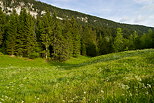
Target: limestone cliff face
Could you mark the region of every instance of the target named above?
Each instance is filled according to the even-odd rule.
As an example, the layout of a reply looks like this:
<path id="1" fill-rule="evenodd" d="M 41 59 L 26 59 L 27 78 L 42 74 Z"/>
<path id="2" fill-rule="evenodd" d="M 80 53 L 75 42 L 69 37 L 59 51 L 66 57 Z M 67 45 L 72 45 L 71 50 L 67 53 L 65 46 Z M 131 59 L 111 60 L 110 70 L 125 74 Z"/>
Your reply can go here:
<path id="1" fill-rule="evenodd" d="M 4 12 L 5 13 L 9 15 L 12 13 L 13 9 L 16 10 L 17 14 L 21 14 L 20 13 L 23 7 L 24 8 L 28 11 L 26 12 L 29 12 L 32 16 L 36 17 L 38 14 L 38 10 L 33 8 L 33 4 L 29 3 L 26 3 L 26 4 L 23 2 L 18 2 L 17 4 L 17 1 L 13 0 L 9 3 L 11 4 L 6 5 L 4 1 L 0 0 L 0 6 Z M 42 14 L 46 12 L 42 11 L 43 13 Z"/>
<path id="2" fill-rule="evenodd" d="M 22 2 L 24 1 L 9 0 L 7 1 L 11 1 L 8 3 L 6 3 L 7 0 L 4 2 L 3 0 L 0 0 L 0 6 L 4 12 L 5 13 L 9 15 L 11 14 L 13 10 L 16 10 L 17 14 L 19 15 L 23 7 L 24 8 L 28 11 L 26 12 L 28 12 L 34 17 L 36 18 L 38 14 L 41 15 L 45 14 L 46 12 L 44 7 L 42 11 L 42 7 L 41 9 L 36 9 L 33 3 L 27 2 L 29 3 Z M 87 23 L 88 21 L 88 17 L 77 17 L 77 19 L 83 22 Z M 62 20 L 64 20 L 64 18 L 57 16 L 57 19 Z M 65 17 L 68 18 L 68 16 Z M 35 2 L 37 2 L 36 0 Z M 51 13 L 52 15 L 52 12 Z"/>
<path id="3" fill-rule="evenodd" d="M 84 25 L 84 24 L 88 25 L 87 24 L 97 28 L 97 27 L 102 28 L 106 30 L 107 29 L 116 30 L 116 28 L 122 28 L 124 32 L 125 30 L 126 32 L 126 34 L 130 34 L 131 32 L 136 31 L 140 34 L 146 33 L 149 29 L 150 29 L 154 30 L 154 28 L 150 27 L 148 27 L 140 25 L 135 25 L 123 24 L 119 23 L 109 20 L 101 18 L 94 16 L 89 15 L 75 11 L 68 10 L 59 8 L 45 3 L 43 3 L 38 0 L 0 0 L 0 7 L 6 14 L 10 15 L 14 9 L 16 10 L 17 14 L 21 14 L 20 13 L 23 7 L 24 8 L 32 15 L 32 16 L 36 18 L 38 14 L 39 16 L 42 15 L 46 13 L 46 9 L 47 10 L 51 13 L 52 16 L 53 12 L 55 12 L 57 16 L 57 19 L 62 20 L 68 19 L 72 18 L 72 16 L 78 20 L 78 22 Z"/>

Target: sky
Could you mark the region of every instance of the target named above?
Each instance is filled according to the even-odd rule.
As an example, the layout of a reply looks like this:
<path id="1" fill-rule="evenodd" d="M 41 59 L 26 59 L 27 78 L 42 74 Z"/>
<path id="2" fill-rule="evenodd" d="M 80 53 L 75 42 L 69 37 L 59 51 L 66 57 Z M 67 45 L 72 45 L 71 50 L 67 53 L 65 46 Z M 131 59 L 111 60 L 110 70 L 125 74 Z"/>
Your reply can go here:
<path id="1" fill-rule="evenodd" d="M 154 0 L 39 0 L 39 1 L 47 3 L 63 9 L 67 9 L 75 11 L 77 11 L 91 15 L 107 19 L 122 23 L 132 24 L 136 24 L 148 26 L 154 27 Z"/>

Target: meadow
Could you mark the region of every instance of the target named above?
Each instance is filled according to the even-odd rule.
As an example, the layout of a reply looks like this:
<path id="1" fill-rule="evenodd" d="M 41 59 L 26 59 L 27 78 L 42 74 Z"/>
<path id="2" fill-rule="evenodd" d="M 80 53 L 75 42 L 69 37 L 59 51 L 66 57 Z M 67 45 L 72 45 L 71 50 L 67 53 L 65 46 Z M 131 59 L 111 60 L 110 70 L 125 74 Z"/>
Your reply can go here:
<path id="1" fill-rule="evenodd" d="M 146 50 L 124 51 L 126 52 L 115 53 L 99 56 L 91 58 L 91 57 L 80 56 L 77 58 L 72 58 L 69 60 L 62 63 L 58 62 L 48 61 L 39 58 L 35 59 L 30 59 L 18 57 L 13 57 L 1 54 L 0 55 L 0 103 L 154 103 L 154 49 L 144 49 Z"/>

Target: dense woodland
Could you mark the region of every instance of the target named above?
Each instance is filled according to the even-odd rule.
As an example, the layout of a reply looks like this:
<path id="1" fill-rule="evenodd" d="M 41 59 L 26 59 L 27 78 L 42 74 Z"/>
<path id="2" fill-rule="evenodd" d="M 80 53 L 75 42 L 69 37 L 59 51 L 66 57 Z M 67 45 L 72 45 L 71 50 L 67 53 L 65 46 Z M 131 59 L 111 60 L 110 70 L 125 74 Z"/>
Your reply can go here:
<path id="1" fill-rule="evenodd" d="M 51 13 L 49 8 L 45 15 L 40 15 L 36 18 L 32 17 L 26 10 L 27 9 L 22 9 L 22 10 L 19 16 L 14 9 L 13 13 L 10 15 L 6 15 L 0 8 L 0 52 L 10 55 L 33 58 L 42 57 L 42 58 L 51 59 L 59 61 L 64 61 L 72 57 L 76 57 L 80 55 L 89 56 L 96 56 L 114 52 L 118 52 L 126 50 L 131 50 L 149 48 L 154 48 L 154 33 L 152 27 L 151 29 L 143 26 L 138 26 L 123 24 L 119 26 L 115 26 L 115 24 L 120 25 L 117 23 L 111 23 L 107 26 L 97 24 L 87 23 L 82 23 L 73 16 L 69 18 L 62 20 L 57 19 L 58 12 Z M 39 3 L 41 2 L 36 2 Z M 109 22 L 111 21 L 106 21 Z"/>
<path id="2" fill-rule="evenodd" d="M 105 32 L 101 29 L 92 27 L 93 26 L 87 25 L 82 25 L 76 21 L 76 20 L 73 16 L 71 19 L 65 20 L 58 20 L 56 17 L 56 13 L 52 14 L 52 15 L 48 12 L 42 16 L 38 16 L 37 19 L 33 18 L 29 13 L 28 14 L 24 8 L 19 15 L 17 15 L 15 9 L 14 12 L 9 16 L 7 15 L 0 10 L 0 51 L 4 53 L 4 54 L 13 55 L 24 57 L 34 58 L 38 57 L 47 58 L 45 59 L 51 58 L 55 60 L 62 61 L 69 59 L 71 57 L 76 57 L 80 55 L 91 56 L 95 56 L 109 53 L 122 51 L 126 50 L 130 50 L 148 48 L 153 48 L 154 46 L 154 31 L 150 30 L 142 35 L 137 35 L 139 34 L 135 31 L 129 35 L 124 35 L 123 30 L 122 28 L 117 28 L 116 32 L 112 31 L 108 33 L 103 33 Z"/>

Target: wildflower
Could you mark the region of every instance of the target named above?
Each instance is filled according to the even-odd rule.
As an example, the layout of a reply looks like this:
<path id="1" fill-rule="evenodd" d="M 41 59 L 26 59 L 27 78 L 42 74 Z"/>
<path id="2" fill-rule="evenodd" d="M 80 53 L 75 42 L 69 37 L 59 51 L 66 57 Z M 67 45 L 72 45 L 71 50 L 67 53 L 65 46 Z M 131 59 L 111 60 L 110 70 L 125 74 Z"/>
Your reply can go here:
<path id="1" fill-rule="evenodd" d="M 146 85 L 150 88 L 151 88 L 151 85 L 149 84 Z"/>
<path id="2" fill-rule="evenodd" d="M 5 100 L 1 98 L 1 101 L 3 101 Z"/>
<path id="3" fill-rule="evenodd" d="M 130 96 L 132 96 L 132 93 L 130 93 Z"/>
<path id="4" fill-rule="evenodd" d="M 85 94 L 86 94 L 85 90 L 84 93 Z"/>
<path id="5" fill-rule="evenodd" d="M 121 84 L 121 88 L 124 89 L 128 89 L 131 88 L 127 85 Z"/>
<path id="6" fill-rule="evenodd" d="M 139 76 L 135 76 L 135 77 L 138 81 L 142 81 L 142 80 Z"/>
<path id="7" fill-rule="evenodd" d="M 104 93 L 103 89 L 102 91 L 101 89 L 101 93 Z"/>

